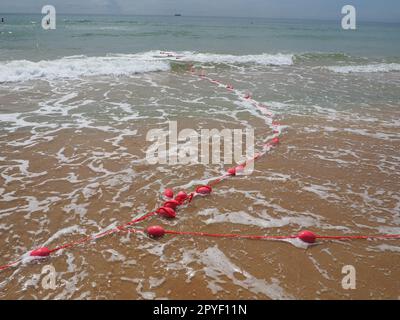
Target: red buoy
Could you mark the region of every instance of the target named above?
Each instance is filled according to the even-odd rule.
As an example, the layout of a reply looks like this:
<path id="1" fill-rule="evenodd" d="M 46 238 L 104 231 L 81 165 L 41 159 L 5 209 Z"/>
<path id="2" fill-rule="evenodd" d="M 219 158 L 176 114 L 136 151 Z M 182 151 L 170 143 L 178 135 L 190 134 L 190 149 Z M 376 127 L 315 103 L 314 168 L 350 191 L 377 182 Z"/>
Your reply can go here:
<path id="1" fill-rule="evenodd" d="M 162 227 L 157 225 L 155 226 L 149 226 L 145 231 L 149 237 L 155 238 L 159 238 L 163 237 L 165 233 L 165 229 Z"/>
<path id="2" fill-rule="evenodd" d="M 173 194 L 174 194 L 172 189 L 165 189 L 164 194 L 165 197 L 169 198 L 173 198 Z"/>
<path id="3" fill-rule="evenodd" d="M 156 212 L 162 216 L 168 218 L 175 218 L 176 216 L 176 214 L 175 210 L 169 207 L 167 207 L 163 206 L 165 207 L 160 207 Z"/>
<path id="4" fill-rule="evenodd" d="M 298 238 L 304 242 L 309 243 L 314 243 L 316 239 L 316 234 L 315 234 L 312 232 L 307 230 L 303 230 L 305 231 L 301 231 L 298 235 Z"/>
<path id="5" fill-rule="evenodd" d="M 30 252 L 30 256 L 34 256 L 45 257 L 50 255 L 51 251 L 47 247 L 43 247 L 38 249 L 37 249 Z"/>
<path id="6" fill-rule="evenodd" d="M 210 186 L 206 185 L 202 186 L 197 187 L 195 191 L 200 194 L 204 195 L 209 194 L 212 192 L 212 188 Z"/>
<path id="7" fill-rule="evenodd" d="M 179 202 L 180 204 L 184 202 L 188 197 L 187 193 L 183 191 L 180 191 L 175 198 L 175 200 Z"/>
<path id="8" fill-rule="evenodd" d="M 227 171 L 228 174 L 234 176 L 236 175 L 236 168 L 232 167 L 233 168 L 229 168 Z"/>
<path id="9" fill-rule="evenodd" d="M 281 140 L 277 137 L 276 137 L 272 139 L 271 142 L 272 145 L 278 145 L 280 141 Z"/>
<path id="10" fill-rule="evenodd" d="M 168 207 L 174 209 L 181 204 L 177 201 L 178 200 L 172 199 L 170 200 L 165 202 L 163 206 L 166 207 Z"/>

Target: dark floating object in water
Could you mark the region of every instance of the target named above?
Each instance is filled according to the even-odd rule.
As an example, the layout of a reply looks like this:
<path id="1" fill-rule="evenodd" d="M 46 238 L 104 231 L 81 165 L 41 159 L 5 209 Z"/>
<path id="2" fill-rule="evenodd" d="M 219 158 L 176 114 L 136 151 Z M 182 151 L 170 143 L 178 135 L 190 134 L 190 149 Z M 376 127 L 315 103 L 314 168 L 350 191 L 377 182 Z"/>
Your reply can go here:
<path id="1" fill-rule="evenodd" d="M 176 13 L 174 16 L 178 17 L 183 15 Z"/>

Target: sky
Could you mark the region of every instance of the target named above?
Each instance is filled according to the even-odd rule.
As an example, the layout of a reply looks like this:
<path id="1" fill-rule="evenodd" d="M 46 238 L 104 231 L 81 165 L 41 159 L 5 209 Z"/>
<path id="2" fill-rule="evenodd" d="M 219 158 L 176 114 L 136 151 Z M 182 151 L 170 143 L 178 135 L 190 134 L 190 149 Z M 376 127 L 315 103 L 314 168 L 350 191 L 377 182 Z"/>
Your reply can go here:
<path id="1" fill-rule="evenodd" d="M 0 13 L 40 13 L 43 5 L 49 4 L 54 5 L 58 14 L 78 13 L 83 14 L 119 14 L 142 15 L 170 15 L 177 13 L 188 16 L 215 16 L 250 17 L 286 18 L 334 20 L 341 16 L 341 8 L 347 4 L 353 5 L 356 9 L 358 20 L 368 21 L 400 22 L 400 0 L 0 0 Z"/>

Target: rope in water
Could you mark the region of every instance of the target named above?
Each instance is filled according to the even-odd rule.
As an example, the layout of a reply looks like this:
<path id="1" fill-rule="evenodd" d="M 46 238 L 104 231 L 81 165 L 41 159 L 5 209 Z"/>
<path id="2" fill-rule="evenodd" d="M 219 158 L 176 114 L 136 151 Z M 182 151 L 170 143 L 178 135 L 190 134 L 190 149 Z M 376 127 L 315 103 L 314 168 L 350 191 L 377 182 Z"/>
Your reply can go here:
<path id="1" fill-rule="evenodd" d="M 279 136 L 281 133 L 281 125 L 273 120 L 273 113 L 263 104 L 258 102 L 251 98 L 250 94 L 243 94 L 239 91 L 235 90 L 231 84 L 225 84 L 218 80 L 207 77 L 202 70 L 199 77 L 226 89 L 230 92 L 234 93 L 243 101 L 248 101 L 271 120 L 271 126 L 273 130 L 273 138 L 264 144 L 264 149 L 237 166 L 229 169 L 222 176 L 209 180 L 207 185 L 200 186 L 188 194 L 181 190 L 173 199 L 173 191 L 170 189 L 165 190 L 164 197 L 171 199 L 166 201 L 163 206 L 154 211 L 116 227 L 97 234 L 87 236 L 82 238 L 51 249 L 44 247 L 31 251 L 29 255 L 33 257 L 46 257 L 61 250 L 78 246 L 103 237 L 121 232 L 144 233 L 153 238 L 159 238 L 167 234 L 174 235 L 225 238 L 249 239 L 258 240 L 285 240 L 298 238 L 305 243 L 312 244 L 318 239 L 341 240 L 372 239 L 399 239 L 400 235 L 363 235 L 341 236 L 325 236 L 317 235 L 310 231 L 305 230 L 296 235 L 254 235 L 232 234 L 225 234 L 198 232 L 190 232 L 167 230 L 159 226 L 151 226 L 144 230 L 129 228 L 133 225 L 148 219 L 157 214 L 166 218 L 176 218 L 176 213 L 175 209 L 179 206 L 190 203 L 195 197 L 209 195 L 212 191 L 212 187 L 229 177 L 235 176 L 241 173 L 249 163 L 258 159 L 280 143 Z M 13 262 L 0 266 L 0 270 L 4 270 L 14 266 L 21 262 L 23 258 L 20 258 Z M 179 60 L 181 57 L 173 54 L 164 52 L 167 57 L 174 57 Z M 195 74 L 194 68 L 190 65 L 190 73 Z"/>
<path id="2" fill-rule="evenodd" d="M 146 230 L 138 229 L 131 229 L 125 230 L 126 232 L 141 233 L 145 233 L 155 238 L 163 237 L 166 234 L 174 235 L 191 236 L 205 237 L 228 238 L 248 239 L 257 240 L 282 240 L 295 239 L 297 238 L 307 243 L 314 243 L 316 239 L 327 240 L 364 240 L 368 239 L 372 240 L 383 239 L 399 239 L 400 235 L 360 235 L 338 236 L 330 236 L 318 235 L 308 231 L 303 231 L 295 235 L 254 235 L 232 234 L 199 232 L 166 230 L 159 226 L 150 226 Z"/>

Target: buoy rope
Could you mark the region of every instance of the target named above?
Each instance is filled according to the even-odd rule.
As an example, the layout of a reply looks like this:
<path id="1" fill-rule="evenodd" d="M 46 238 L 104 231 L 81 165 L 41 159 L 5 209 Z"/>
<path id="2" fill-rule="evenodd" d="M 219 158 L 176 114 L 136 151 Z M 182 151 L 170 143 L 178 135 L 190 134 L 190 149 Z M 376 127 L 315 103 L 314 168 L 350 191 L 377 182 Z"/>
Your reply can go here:
<path id="1" fill-rule="evenodd" d="M 164 234 L 176 235 L 205 237 L 226 238 L 252 239 L 255 240 L 284 240 L 291 239 L 302 238 L 301 234 L 287 235 L 258 235 L 232 234 L 199 232 L 191 231 L 185 231 L 163 230 Z M 323 235 L 319 235 L 315 234 L 315 239 L 328 240 L 368 240 L 391 239 L 400 239 L 400 234 L 396 235 L 389 234 L 379 235 L 351 235 L 345 236 L 341 235 L 335 236 Z M 148 230 L 130 228 L 130 229 L 121 230 L 124 232 L 133 233 L 142 233 L 149 234 Z"/>
<path id="2" fill-rule="evenodd" d="M 299 236 L 297 235 L 290 235 L 286 236 L 278 235 L 254 235 L 232 234 L 225 234 L 201 232 L 189 232 L 179 231 L 165 230 L 165 234 L 178 235 L 185 235 L 207 237 L 228 238 L 252 239 L 257 240 L 263 240 L 261 239 L 268 240 L 279 240 L 296 238 Z"/>
<path id="3" fill-rule="evenodd" d="M 334 240 L 354 240 L 361 239 L 359 240 L 366 239 L 398 239 L 400 238 L 400 234 L 386 234 L 382 235 L 358 235 L 342 236 L 344 235 L 336 236 L 321 236 L 317 235 L 316 237 L 320 239 L 324 239 L 329 240 L 329 239 Z"/>
<path id="4" fill-rule="evenodd" d="M 122 231 L 127 227 L 144 220 L 156 214 L 156 212 L 151 212 L 145 215 L 144 215 L 139 218 L 131 220 L 131 221 L 124 224 L 97 234 L 87 236 L 77 240 L 57 247 L 51 250 L 50 249 L 50 253 L 56 252 L 60 250 L 68 248 L 94 240 Z"/>
<path id="5" fill-rule="evenodd" d="M 166 234 L 175 235 L 226 238 L 251 239 L 258 240 L 281 240 L 298 238 L 305 243 L 314 243 L 316 239 L 345 240 L 368 239 L 399 239 L 400 235 L 363 235 L 341 236 L 325 236 L 317 235 L 309 231 L 303 231 L 296 235 L 254 235 L 232 234 L 226 234 L 199 232 L 165 230 L 159 226 L 154 226 L 150 227 L 145 230 L 132 228 L 133 225 L 143 221 L 157 214 L 169 218 L 174 218 L 176 214 L 175 211 L 176 207 L 189 203 L 197 196 L 210 194 L 212 191 L 212 187 L 229 177 L 235 176 L 239 171 L 244 169 L 250 162 L 258 159 L 280 143 L 279 136 L 281 132 L 281 125 L 277 122 L 273 120 L 273 113 L 263 104 L 258 102 L 251 98 L 250 94 L 243 94 L 242 92 L 235 90 L 231 84 L 225 84 L 218 80 L 213 79 L 206 76 L 202 69 L 199 77 L 227 90 L 235 94 L 243 101 L 248 101 L 271 120 L 271 126 L 273 130 L 273 138 L 264 145 L 264 150 L 257 153 L 252 157 L 243 162 L 236 167 L 230 169 L 220 177 L 209 179 L 207 185 L 200 186 L 188 194 L 182 190 L 173 200 L 173 195 L 168 197 L 171 200 L 165 202 L 163 206 L 154 211 L 132 220 L 126 223 L 97 234 L 90 235 L 51 249 L 44 247 L 31 251 L 29 256 L 38 257 L 46 257 L 55 252 L 77 246 L 103 237 L 121 232 L 138 233 L 145 233 L 154 238 L 160 237 Z M 21 257 L 17 260 L 0 267 L 0 271 L 17 265 L 23 260 Z M 174 58 L 178 60 L 183 57 L 169 52 L 160 52 L 169 58 Z M 191 74 L 196 74 L 193 66 L 189 65 Z"/>

